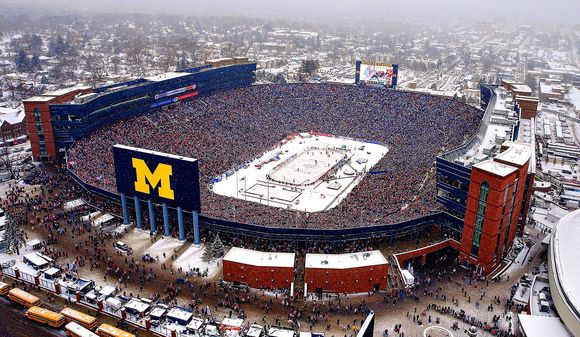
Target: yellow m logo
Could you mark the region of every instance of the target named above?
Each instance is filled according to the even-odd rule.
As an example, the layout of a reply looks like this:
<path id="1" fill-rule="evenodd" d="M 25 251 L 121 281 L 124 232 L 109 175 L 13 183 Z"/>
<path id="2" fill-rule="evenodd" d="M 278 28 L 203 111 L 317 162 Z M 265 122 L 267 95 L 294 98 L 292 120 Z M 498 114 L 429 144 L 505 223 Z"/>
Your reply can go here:
<path id="1" fill-rule="evenodd" d="M 170 177 L 172 174 L 172 166 L 165 164 L 158 164 L 153 173 L 150 170 L 144 160 L 136 158 L 132 158 L 132 165 L 136 172 L 135 191 L 143 193 L 150 194 L 150 188 L 155 189 L 159 184 L 158 192 L 159 196 L 163 198 L 174 200 L 174 192 L 171 188 L 170 183 Z"/>

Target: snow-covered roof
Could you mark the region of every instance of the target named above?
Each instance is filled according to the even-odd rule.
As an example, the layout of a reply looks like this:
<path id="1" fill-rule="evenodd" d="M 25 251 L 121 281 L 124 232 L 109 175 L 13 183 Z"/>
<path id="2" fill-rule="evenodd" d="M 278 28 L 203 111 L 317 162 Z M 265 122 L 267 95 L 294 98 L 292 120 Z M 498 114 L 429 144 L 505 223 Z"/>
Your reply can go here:
<path id="1" fill-rule="evenodd" d="M 554 337 L 572 337 L 572 336 L 559 317 L 536 316 L 520 314 L 518 316 L 521 327 L 526 337 L 543 337 L 547 336 Z"/>
<path id="2" fill-rule="evenodd" d="M 268 336 L 273 337 L 294 337 L 295 332 L 291 329 L 284 328 L 278 327 L 271 327 L 268 331 Z"/>
<path id="3" fill-rule="evenodd" d="M 0 107 L 0 125 L 5 122 L 6 122 L 12 125 L 17 124 L 23 122 L 25 115 L 25 113 L 20 109 L 16 109 L 5 107 Z"/>
<path id="4" fill-rule="evenodd" d="M 228 261 L 256 266 L 267 267 L 285 267 L 294 268 L 295 253 L 264 252 L 235 247 L 233 246 L 225 256 L 223 260 Z"/>
<path id="5" fill-rule="evenodd" d="M 99 291 L 99 295 L 100 294 L 104 296 L 109 296 L 115 293 L 116 289 L 114 286 L 112 286 L 108 285 L 110 286 L 106 286 L 102 287 Z"/>
<path id="6" fill-rule="evenodd" d="M 192 330 L 196 330 L 200 329 L 203 325 L 204 322 L 203 319 L 197 317 L 193 317 L 191 321 L 187 326 L 187 328 Z"/>
<path id="7" fill-rule="evenodd" d="M 532 149 L 530 145 L 525 143 L 517 142 L 507 142 L 503 144 L 509 148 L 499 154 L 495 158 L 496 160 L 500 160 L 505 163 L 510 163 L 516 165 L 520 167 L 526 164 L 530 158 L 532 153 Z"/>
<path id="8" fill-rule="evenodd" d="M 242 320 L 244 319 L 234 319 L 226 317 L 222 320 L 221 325 L 233 326 L 237 327 L 241 327 L 244 321 Z"/>
<path id="9" fill-rule="evenodd" d="M 551 248 L 552 254 L 552 273 L 557 282 L 557 287 L 552 286 L 552 293 L 557 291 L 562 295 L 563 299 L 571 312 L 579 320 L 578 313 L 580 310 L 580 261 L 577 257 L 578 249 L 578 242 L 580 242 L 580 231 L 579 227 L 580 221 L 580 209 L 570 213 L 560 220 L 552 234 Z M 563 308 L 557 308 L 559 312 Z"/>
<path id="10" fill-rule="evenodd" d="M 149 308 L 149 304 L 145 303 L 142 302 L 136 299 L 132 299 L 124 306 L 126 309 L 130 309 L 140 313 L 144 312 Z"/>
<path id="11" fill-rule="evenodd" d="M 389 264 L 381 252 L 377 250 L 372 251 L 342 254 L 306 254 L 306 260 L 305 264 L 306 268 L 335 269 L 346 269 L 371 266 Z"/>
<path id="12" fill-rule="evenodd" d="M 186 76 L 191 74 L 184 72 L 168 72 L 166 73 L 165 73 L 144 78 L 149 81 L 156 82 L 163 81 L 171 79 Z"/>
<path id="13" fill-rule="evenodd" d="M 517 170 L 516 168 L 508 165 L 491 160 L 486 160 L 473 165 L 474 168 L 477 168 L 487 172 L 498 176 L 503 177 L 507 176 Z"/>
<path id="14" fill-rule="evenodd" d="M 28 260 L 28 261 L 36 266 L 43 266 L 48 264 L 49 262 L 40 256 L 35 252 L 31 252 L 33 253 L 29 253 L 23 256 L 24 259 Z"/>
<path id="15" fill-rule="evenodd" d="M 193 315 L 191 312 L 183 309 L 182 308 L 174 307 L 175 308 L 171 308 L 167 314 L 167 317 L 177 320 L 189 321 Z"/>

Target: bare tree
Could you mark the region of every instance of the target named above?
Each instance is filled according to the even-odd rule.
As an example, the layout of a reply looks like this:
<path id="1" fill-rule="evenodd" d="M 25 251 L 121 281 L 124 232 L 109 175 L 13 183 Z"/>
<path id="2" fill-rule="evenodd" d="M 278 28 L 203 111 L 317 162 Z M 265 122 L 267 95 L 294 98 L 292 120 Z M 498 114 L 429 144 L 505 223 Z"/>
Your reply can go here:
<path id="1" fill-rule="evenodd" d="M 11 156 L 10 151 L 5 147 L 1 149 L 0 150 L 0 167 L 10 174 L 10 179 L 18 179 L 20 174 L 19 170 L 17 170 L 13 156 Z"/>

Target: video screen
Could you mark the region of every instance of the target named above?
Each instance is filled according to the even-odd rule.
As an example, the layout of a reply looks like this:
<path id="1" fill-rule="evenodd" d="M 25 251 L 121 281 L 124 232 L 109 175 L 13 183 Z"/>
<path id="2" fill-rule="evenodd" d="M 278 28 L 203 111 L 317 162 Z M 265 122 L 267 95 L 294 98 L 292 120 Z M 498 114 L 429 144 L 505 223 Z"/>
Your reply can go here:
<path id="1" fill-rule="evenodd" d="M 360 81 L 364 82 L 368 84 L 372 84 L 383 85 L 387 87 L 393 87 L 396 83 L 397 69 L 396 65 L 380 63 L 360 62 Z"/>

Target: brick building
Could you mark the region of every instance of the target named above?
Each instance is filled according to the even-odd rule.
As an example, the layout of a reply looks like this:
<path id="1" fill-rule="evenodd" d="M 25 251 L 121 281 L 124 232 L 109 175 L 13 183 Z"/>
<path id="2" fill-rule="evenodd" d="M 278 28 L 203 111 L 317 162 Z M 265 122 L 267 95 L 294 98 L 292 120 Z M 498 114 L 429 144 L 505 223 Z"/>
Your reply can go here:
<path id="1" fill-rule="evenodd" d="M 55 91 L 36 96 L 23 100 L 25 115 L 25 122 L 32 149 L 32 153 L 34 160 L 38 161 L 52 159 L 56 158 L 58 150 L 55 141 L 50 105 L 68 102 L 72 100 L 77 95 L 91 92 L 92 88 L 85 86 L 81 87 L 73 87 Z"/>
<path id="2" fill-rule="evenodd" d="M 484 274 L 491 272 L 501 261 L 504 255 L 511 247 L 518 230 L 518 223 L 524 200 L 524 192 L 527 185 L 528 168 L 533 150 L 529 144 L 517 142 L 507 142 L 502 145 L 502 152 L 493 159 L 483 161 L 473 165 L 472 169 L 459 257 L 461 261 L 474 265 Z"/>
<path id="3" fill-rule="evenodd" d="M 233 246 L 223 259 L 223 280 L 227 282 L 236 282 L 247 285 L 252 288 L 271 289 L 289 289 L 294 278 L 294 273 L 295 253 L 287 253 L 264 252 L 234 247 Z"/>
<path id="4" fill-rule="evenodd" d="M 5 107 L 0 107 L 0 140 L 2 144 L 7 142 L 11 145 L 15 143 L 20 138 L 25 142 L 26 131 L 26 127 L 24 122 L 24 118 L 25 114 L 21 109 L 16 109 Z"/>
<path id="5" fill-rule="evenodd" d="M 387 277 L 389 265 L 383 254 L 376 249 L 375 251 L 362 252 L 343 254 L 306 254 L 304 279 L 309 291 L 319 293 L 325 292 L 340 293 L 360 293 L 377 290 L 385 289 L 387 285 Z"/>

